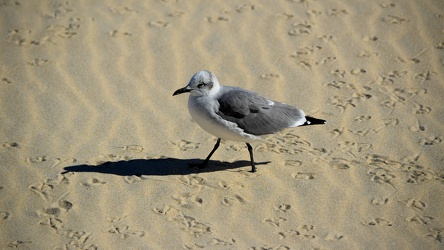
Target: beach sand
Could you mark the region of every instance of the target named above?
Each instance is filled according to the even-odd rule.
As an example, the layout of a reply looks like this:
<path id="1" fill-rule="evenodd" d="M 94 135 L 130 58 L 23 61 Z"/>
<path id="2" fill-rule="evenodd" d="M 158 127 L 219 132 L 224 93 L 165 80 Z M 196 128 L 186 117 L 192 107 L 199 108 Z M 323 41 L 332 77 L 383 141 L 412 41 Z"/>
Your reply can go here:
<path id="1" fill-rule="evenodd" d="M 323 1 L 182 1 L 178 0 L 128 1 L 44 1 L 0 0 L 0 248 L 39 249 L 443 249 L 444 219 L 444 104 L 444 6 L 441 0 Z M 193 122 L 186 107 L 187 95 L 171 96 L 175 90 L 186 85 L 193 73 L 205 69 L 214 72 L 221 84 L 238 86 L 303 109 L 308 115 L 328 120 L 326 125 L 288 129 L 252 144 L 259 172 L 250 173 L 248 152 L 244 143 L 223 141 L 206 170 L 190 169 L 187 164 L 205 159 L 217 139 Z"/>

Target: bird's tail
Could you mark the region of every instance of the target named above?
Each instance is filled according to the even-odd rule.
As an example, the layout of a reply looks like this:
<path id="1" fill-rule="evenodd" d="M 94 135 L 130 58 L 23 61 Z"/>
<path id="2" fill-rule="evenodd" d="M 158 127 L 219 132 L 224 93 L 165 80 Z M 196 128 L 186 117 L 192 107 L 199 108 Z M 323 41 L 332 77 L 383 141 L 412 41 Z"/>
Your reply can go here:
<path id="1" fill-rule="evenodd" d="M 302 125 L 300 126 L 316 125 L 322 124 L 326 124 L 326 120 L 314 118 L 309 116 L 304 117 L 306 118 L 306 122 Z"/>

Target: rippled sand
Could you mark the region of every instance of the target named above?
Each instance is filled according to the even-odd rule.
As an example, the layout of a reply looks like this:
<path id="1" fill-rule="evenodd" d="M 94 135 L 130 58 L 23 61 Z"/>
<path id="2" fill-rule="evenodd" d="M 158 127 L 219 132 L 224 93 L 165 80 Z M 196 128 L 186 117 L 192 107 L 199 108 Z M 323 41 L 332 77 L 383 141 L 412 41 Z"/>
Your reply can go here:
<path id="1" fill-rule="evenodd" d="M 442 249 L 444 224 L 443 114 L 444 78 L 444 8 L 441 0 L 347 1 L 174 1 L 12 1 L 0 0 L 0 248 L 43 249 L 417 249 Z M 259 173 L 249 173 L 248 151 L 243 143 L 223 142 L 206 170 L 188 169 L 188 163 L 204 159 L 216 141 L 191 120 L 186 107 L 186 96 L 171 97 L 174 90 L 186 85 L 193 74 L 203 68 L 216 73 L 221 84 L 239 86 L 303 109 L 307 114 L 328 120 L 327 125 L 289 129 L 253 144 Z"/>

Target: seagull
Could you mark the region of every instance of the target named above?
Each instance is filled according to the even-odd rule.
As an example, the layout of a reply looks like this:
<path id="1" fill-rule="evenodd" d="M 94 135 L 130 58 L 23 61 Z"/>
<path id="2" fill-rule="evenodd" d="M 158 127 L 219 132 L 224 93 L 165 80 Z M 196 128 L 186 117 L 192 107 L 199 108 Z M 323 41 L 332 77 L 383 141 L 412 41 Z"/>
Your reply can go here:
<path id="1" fill-rule="evenodd" d="M 251 167 L 251 172 L 256 172 L 256 169 L 253 156 L 253 148 L 249 143 L 260 139 L 264 135 L 270 135 L 287 128 L 310 125 L 325 124 L 325 120 L 315 118 L 305 115 L 304 111 L 292 106 L 279 102 L 270 100 L 261 96 L 254 92 L 237 87 L 220 85 L 215 75 L 208 71 L 204 70 L 196 73 L 190 80 L 188 85 L 175 91 L 172 96 L 174 96 L 184 93 L 190 93 L 188 100 L 188 109 L 191 116 L 196 123 L 204 130 L 218 138 L 214 147 L 210 153 L 206 158 L 199 166 L 201 168 L 206 168 L 210 159 L 219 146 L 221 139 L 242 142 L 246 143 L 250 155 Z"/>

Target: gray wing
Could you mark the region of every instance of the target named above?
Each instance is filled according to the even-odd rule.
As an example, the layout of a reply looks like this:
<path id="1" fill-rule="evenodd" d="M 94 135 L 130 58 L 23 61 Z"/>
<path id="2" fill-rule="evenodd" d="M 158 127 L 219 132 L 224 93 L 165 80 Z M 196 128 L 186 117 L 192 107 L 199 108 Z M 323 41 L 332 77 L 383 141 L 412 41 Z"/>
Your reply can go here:
<path id="1" fill-rule="evenodd" d="M 305 114 L 300 110 L 294 107 L 275 101 L 270 101 L 253 92 L 237 88 L 232 87 L 218 98 L 219 108 L 216 113 L 224 119 L 235 123 L 247 133 L 255 135 L 262 135 L 275 133 L 283 129 L 293 126 L 298 121 L 305 120 Z"/>

